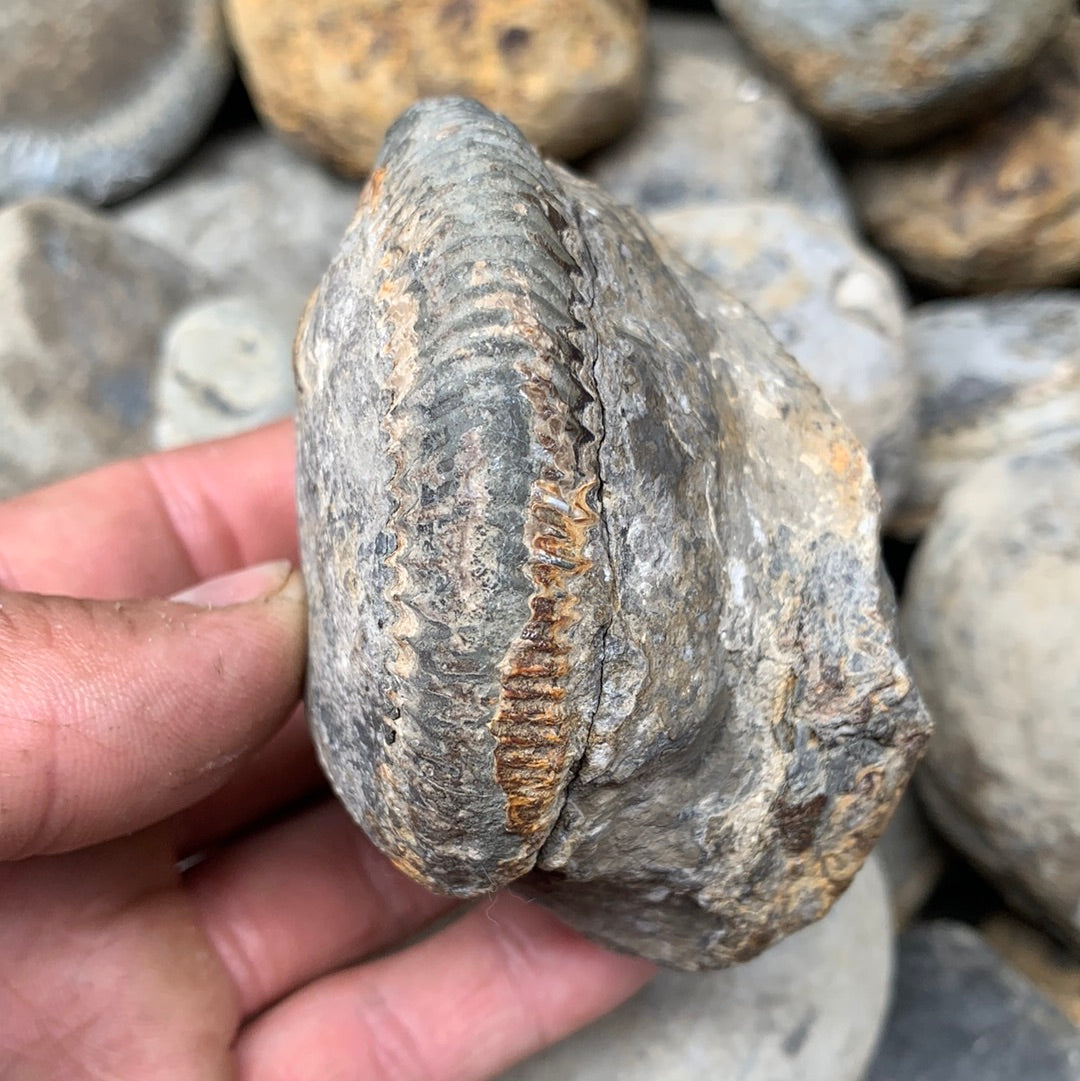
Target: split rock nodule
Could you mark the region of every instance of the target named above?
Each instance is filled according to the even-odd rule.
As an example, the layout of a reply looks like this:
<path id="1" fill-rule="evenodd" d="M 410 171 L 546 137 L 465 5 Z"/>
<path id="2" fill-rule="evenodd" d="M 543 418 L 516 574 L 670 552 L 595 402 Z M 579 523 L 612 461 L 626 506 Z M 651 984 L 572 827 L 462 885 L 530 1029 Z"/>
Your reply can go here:
<path id="1" fill-rule="evenodd" d="M 745 959 L 825 912 L 858 870 L 899 798 L 927 735 L 928 719 L 892 639 L 892 596 L 878 566 L 876 496 L 865 454 L 806 377 L 746 308 L 690 269 L 670 270 L 655 253 L 641 219 L 593 186 L 542 160 L 510 123 L 473 102 L 438 98 L 412 107 L 390 131 L 354 221 L 306 314 L 297 339 L 300 537 L 311 606 L 308 709 L 322 763 L 348 809 L 400 869 L 437 891 L 469 897 L 512 883 L 597 939 L 680 968 L 714 967 Z"/>

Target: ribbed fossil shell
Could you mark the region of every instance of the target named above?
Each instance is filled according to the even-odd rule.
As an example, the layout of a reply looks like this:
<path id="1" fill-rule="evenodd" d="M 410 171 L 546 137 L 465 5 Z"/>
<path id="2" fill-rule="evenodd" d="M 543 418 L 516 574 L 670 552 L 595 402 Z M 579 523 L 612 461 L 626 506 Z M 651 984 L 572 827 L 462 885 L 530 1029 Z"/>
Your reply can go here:
<path id="1" fill-rule="evenodd" d="M 805 376 L 746 309 L 693 272 L 667 269 L 638 217 L 586 182 L 542 161 L 511 124 L 472 102 L 443 98 L 412 107 L 390 132 L 353 224 L 309 308 L 297 339 L 300 534 L 311 605 L 310 719 L 324 766 L 348 809 L 402 870 L 436 890 L 469 897 L 514 882 L 596 938 L 679 967 L 717 966 L 747 957 L 826 911 L 860 866 L 903 789 L 927 733 L 927 718 L 892 642 L 892 597 L 878 570 L 876 496 L 863 452 Z"/>

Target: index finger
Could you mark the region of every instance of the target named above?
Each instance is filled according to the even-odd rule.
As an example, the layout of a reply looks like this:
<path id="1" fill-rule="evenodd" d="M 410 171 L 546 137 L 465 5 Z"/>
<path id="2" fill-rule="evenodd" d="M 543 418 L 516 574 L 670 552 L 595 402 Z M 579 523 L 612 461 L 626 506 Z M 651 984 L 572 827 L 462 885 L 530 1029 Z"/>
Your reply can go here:
<path id="1" fill-rule="evenodd" d="M 293 424 L 286 421 L 239 436 L 114 464 L 0 504 L 0 588 L 104 599 L 167 596 L 193 583 L 251 564 L 281 558 L 297 563 Z"/>

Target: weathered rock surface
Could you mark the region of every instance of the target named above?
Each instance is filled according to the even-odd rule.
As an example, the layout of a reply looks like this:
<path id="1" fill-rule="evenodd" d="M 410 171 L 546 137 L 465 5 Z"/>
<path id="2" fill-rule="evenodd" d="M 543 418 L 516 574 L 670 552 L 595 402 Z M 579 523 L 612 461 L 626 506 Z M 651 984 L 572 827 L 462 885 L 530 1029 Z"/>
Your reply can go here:
<path id="1" fill-rule="evenodd" d="M 511 125 L 472 102 L 450 99 L 420 104 L 394 126 L 352 226 L 297 335 L 301 541 L 312 615 L 308 709 L 322 760 L 344 803 L 402 870 L 439 891 L 474 896 L 533 872 L 515 884 L 596 938 L 679 967 L 717 966 L 747 958 L 825 912 L 855 874 L 895 805 L 926 737 L 928 720 L 891 639 L 891 594 L 879 568 L 875 493 L 865 454 L 804 374 L 745 307 L 688 267 L 682 281 L 657 258 L 636 215 L 567 171 L 545 165 Z"/>
<path id="2" fill-rule="evenodd" d="M 662 972 L 650 985 L 614 1013 L 509 1072 L 501 1081 L 700 1081 L 704 1078 L 756 1081 L 859 1081 L 875 1046 L 888 1003 L 892 972 L 892 943 L 887 896 L 876 861 L 871 858 L 833 910 L 819 923 L 800 931 L 748 963 L 719 972 L 699 973 Z"/>
<path id="3" fill-rule="evenodd" d="M 291 360 L 291 337 L 283 333 L 276 318 L 251 299 L 230 297 L 207 300 L 189 307 L 174 320 L 164 333 L 156 391 L 156 421 L 152 435 L 156 447 L 165 448 L 240 433 L 290 414 L 295 404 Z"/>
<path id="4" fill-rule="evenodd" d="M 903 797 L 889 822 L 875 851 L 888 885 L 895 927 L 903 929 L 912 921 L 930 897 L 945 871 L 946 855 L 942 845 L 932 830 L 913 792 L 909 790 Z"/>
<path id="5" fill-rule="evenodd" d="M 3 0 L 0 15 L 0 201 L 43 192 L 68 193 L 94 203 L 112 202 L 145 186 L 187 151 L 207 126 L 224 97 L 232 69 L 218 0 Z"/>
<path id="6" fill-rule="evenodd" d="M 1060 30 L 1073 6 L 1069 0 L 974 0 L 961 4 L 942 4 L 935 0 L 808 0 L 788 4 L 758 0 L 714 0 L 736 28 L 791 87 L 801 104 L 830 128 L 864 145 L 880 148 L 918 142 L 962 120 L 991 111 L 1013 91 L 1040 50 Z"/>
<path id="7" fill-rule="evenodd" d="M 790 203 L 772 202 L 704 204 L 651 213 L 650 221 L 684 258 L 750 307 L 821 388 L 832 405 L 869 451 L 887 520 L 907 488 L 916 423 L 917 377 L 905 344 L 905 300 L 899 282 L 885 262 L 858 244 L 846 229 L 816 219 Z"/>
<path id="8" fill-rule="evenodd" d="M 403 109 L 419 99 L 448 93 L 474 97 L 517 123 L 534 143 L 555 156 L 573 158 L 608 141 L 629 123 L 639 104 L 645 61 L 645 0 L 417 0 L 405 5 L 363 0 L 226 0 L 226 9 L 247 85 L 261 114 L 284 135 L 350 175 L 368 173 L 387 128 Z"/>
<path id="9" fill-rule="evenodd" d="M 171 317 L 197 295 L 204 282 L 171 255 L 75 204 L 55 199 L 31 199 L 0 210 L 0 499 L 111 459 L 149 450 L 161 330 Z"/>
<path id="10" fill-rule="evenodd" d="M 359 185 L 332 177 L 316 164 L 296 154 L 263 131 L 248 131 L 212 142 L 181 172 L 115 211 L 120 222 L 202 270 L 225 294 L 255 297 L 267 311 L 278 315 L 282 332 L 292 336 L 307 299 L 321 277 L 355 211 Z"/>
<path id="11" fill-rule="evenodd" d="M 980 925 L 980 932 L 988 944 L 1014 969 L 1021 973 L 1071 1021 L 1080 1029 L 1080 957 L 1070 953 L 1057 942 L 1033 926 L 1004 911 L 994 915 Z"/>
<path id="12" fill-rule="evenodd" d="M 1022 91 L 989 118 L 953 136 L 946 136 L 904 156 L 861 161 L 852 172 L 852 190 L 861 219 L 874 239 L 915 277 L 954 293 L 1042 287 L 1067 283 L 1080 274 L 1080 17 L 1074 15 L 1064 32 L 1039 56 Z"/>
<path id="13" fill-rule="evenodd" d="M 918 779 L 925 806 L 943 832 L 989 874 L 1014 902 L 1037 913 L 1080 945 L 1080 657 L 1080 449 L 1070 451 L 990 460 L 947 494 L 913 561 L 904 596 L 904 632 L 912 667 L 936 723 L 936 734 Z"/>
<path id="14" fill-rule="evenodd" d="M 778 86 L 765 76 L 726 27 L 716 17 L 653 13 L 648 21 L 651 61 L 642 114 L 627 134 L 589 160 L 585 172 L 621 200 L 645 210 L 708 200 L 744 200 L 776 196 L 794 201 L 818 217 L 848 225 L 853 217 L 842 181 L 812 122 L 797 110 Z"/>
<path id="15" fill-rule="evenodd" d="M 918 306 L 909 314 L 908 343 L 920 380 L 919 430 L 910 484 L 900 513 L 889 523 L 893 531 L 911 537 L 921 532 L 933 516 L 944 493 L 969 474 L 973 468 L 993 455 L 1061 448 L 1080 441 L 1080 291 L 1049 291 L 1041 293 L 930 302 Z"/>
<path id="16" fill-rule="evenodd" d="M 1075 1081 L 1080 1075 L 1080 1033 L 1023 978 L 1009 969 L 970 927 L 958 923 L 939 921 L 915 927 L 900 937 L 894 1003 L 879 1050 L 864 1081 Z"/>

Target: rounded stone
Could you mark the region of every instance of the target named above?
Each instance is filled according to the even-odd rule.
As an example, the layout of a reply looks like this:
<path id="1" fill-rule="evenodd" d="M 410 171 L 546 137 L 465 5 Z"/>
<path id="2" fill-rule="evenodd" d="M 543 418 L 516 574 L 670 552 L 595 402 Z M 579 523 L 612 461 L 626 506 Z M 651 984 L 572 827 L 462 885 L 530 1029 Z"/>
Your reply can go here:
<path id="1" fill-rule="evenodd" d="M 939 839 L 932 829 L 913 792 L 909 790 L 901 800 L 875 850 L 888 884 L 895 926 L 902 930 L 912 921 L 930 897 L 945 871 L 947 859 L 945 851 Z"/>
<path id="2" fill-rule="evenodd" d="M 1080 945 L 1080 667 L 1080 448 L 1065 452 L 991 459 L 946 495 L 913 561 L 903 600 L 903 628 L 915 677 L 937 728 L 918 778 L 923 803 L 943 833 L 991 877 L 1013 903 L 1054 924 L 1060 933 Z"/>
<path id="3" fill-rule="evenodd" d="M 662 972 L 646 988 L 612 1014 L 503 1075 L 502 1081 L 610 1081 L 699 1081 L 703 1078 L 737 1078 L 742 1081 L 859 1081 L 872 1054 L 888 1004 L 892 970 L 892 935 L 888 897 L 880 870 L 872 858 L 828 916 L 739 967 L 704 974 Z"/>
<path id="4" fill-rule="evenodd" d="M 639 104 L 645 61 L 645 4 L 643 0 L 419 0 L 406 4 L 370 0 L 227 0 L 226 9 L 248 88 L 262 116 L 288 138 L 347 173 L 361 176 L 370 170 L 386 129 L 403 110 L 418 99 L 446 94 L 466 95 L 511 118 L 542 151 L 570 159 L 607 142 L 630 122 Z"/>
<path id="5" fill-rule="evenodd" d="M 153 433 L 154 446 L 162 449 L 237 434 L 291 414 L 294 404 L 290 337 L 282 331 L 277 320 L 251 299 L 236 297 L 203 301 L 187 309 L 174 320 L 165 332 L 156 390 L 156 417 Z"/>
<path id="6" fill-rule="evenodd" d="M 622 138 L 587 161 L 586 174 L 625 202 L 645 210 L 711 200 L 741 201 L 773 196 L 796 202 L 816 216 L 848 225 L 852 216 L 842 181 L 813 124 L 762 71 L 717 17 L 653 12 L 649 22 L 651 61 L 642 115 Z"/>
<path id="7" fill-rule="evenodd" d="M 846 229 L 818 220 L 792 204 L 775 202 L 707 204 L 654 212 L 649 217 L 656 229 L 685 259 L 749 306 L 822 389 L 826 397 L 868 450 L 882 498 L 885 521 L 898 504 L 906 488 L 915 433 L 916 375 L 905 345 L 905 298 L 895 274 L 879 257 L 862 247 Z"/>
<path id="8" fill-rule="evenodd" d="M 115 210 L 117 221 L 204 272 L 225 294 L 258 297 L 264 310 L 277 318 L 282 333 L 292 336 L 307 300 L 329 262 L 355 212 L 359 185 L 336 177 L 260 129 L 253 129 L 214 140 L 177 174 Z"/>
<path id="9" fill-rule="evenodd" d="M 1007 966 L 970 926 L 942 919 L 916 926 L 899 938 L 894 1002 L 876 1055 L 864 1081 L 1075 1081 L 1080 1075 L 1080 1033 L 1027 980 Z"/>
<path id="10" fill-rule="evenodd" d="M 109 203 L 141 189 L 177 161 L 199 137 L 224 99 L 232 67 L 218 0 L 3 0 L 0 15 L 0 200 L 47 192 L 66 193 L 96 204 Z"/>
<path id="11" fill-rule="evenodd" d="M 116 226 L 106 218 L 65 201 L 41 198 L 10 205 L 0 212 L 0 499 L 70 474 L 150 449 L 160 334 L 167 322 L 206 286 L 200 277 L 168 253 Z"/>
<path id="12" fill-rule="evenodd" d="M 772 0 L 714 0 L 742 36 L 791 87 L 801 105 L 831 129 L 863 145 L 880 148 L 918 142 L 959 122 L 992 109 L 1016 88 L 1037 52 L 1061 27 L 1072 7 L 1071 0 L 970 0 L 958 5 L 932 0 L 802 0 L 795 4 Z"/>
<path id="13" fill-rule="evenodd" d="M 904 155 L 856 162 L 852 172 L 852 190 L 859 215 L 873 239 L 914 277 L 949 292 L 991 292 L 1068 283 L 1080 273 L 1080 17 L 1073 17 L 1064 32 L 1040 55 L 1022 89 L 1006 106 L 977 124 Z"/>
<path id="14" fill-rule="evenodd" d="M 1062 448 L 1080 441 L 1080 291 L 1060 291 L 935 301 L 916 306 L 909 315 L 908 335 L 910 353 L 919 375 L 918 433 L 910 483 L 901 509 L 889 524 L 893 532 L 910 538 L 919 534 L 931 520 L 944 493 L 968 475 L 975 466 L 995 455 Z"/>

